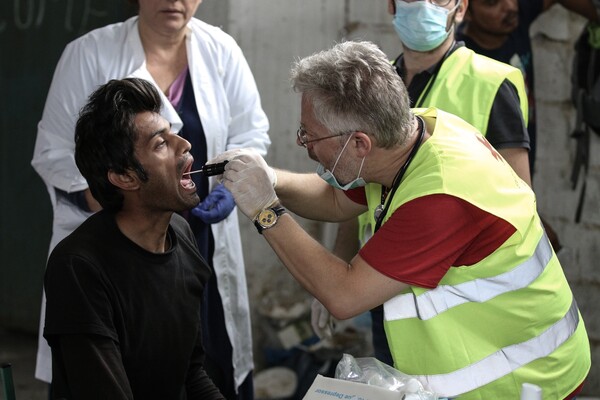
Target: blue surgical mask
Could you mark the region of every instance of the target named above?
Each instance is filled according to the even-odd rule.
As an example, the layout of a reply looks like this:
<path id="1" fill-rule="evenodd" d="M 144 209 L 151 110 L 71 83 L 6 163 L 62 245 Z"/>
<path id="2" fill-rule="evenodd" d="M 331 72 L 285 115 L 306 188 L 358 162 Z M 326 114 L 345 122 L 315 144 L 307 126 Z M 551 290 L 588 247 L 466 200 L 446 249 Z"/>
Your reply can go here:
<path id="1" fill-rule="evenodd" d="M 393 21 L 394 27 L 400 39 L 404 45 L 410 49 L 421 52 L 429 51 L 436 48 L 441 45 L 448 36 L 450 32 L 446 30 L 448 19 L 448 15 L 455 10 L 461 2 L 457 2 L 456 6 L 450 10 L 435 5 L 423 0 L 415 1 L 408 3 L 403 0 L 395 0 L 396 8 L 396 12 Z"/>
<path id="2" fill-rule="evenodd" d="M 337 180 L 333 174 L 339 160 L 344 151 L 352 137 L 352 135 L 347 141 L 341 151 L 337 158 L 331 171 L 327 170 L 320 162 L 318 165 L 316 173 L 324 180 L 330 185 L 336 188 L 344 191 L 367 185 L 363 178 L 360 177 L 364 163 L 365 157 L 363 157 L 357 176 L 355 179 L 342 186 Z"/>

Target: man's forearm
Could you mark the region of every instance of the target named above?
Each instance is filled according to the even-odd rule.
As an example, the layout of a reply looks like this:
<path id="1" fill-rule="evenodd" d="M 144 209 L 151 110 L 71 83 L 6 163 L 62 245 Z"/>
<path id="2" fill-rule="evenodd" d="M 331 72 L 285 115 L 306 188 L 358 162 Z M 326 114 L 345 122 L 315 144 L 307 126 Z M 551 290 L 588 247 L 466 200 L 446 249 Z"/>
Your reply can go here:
<path id="1" fill-rule="evenodd" d="M 346 205 L 350 202 L 341 191 L 335 189 L 324 181 L 317 175 L 313 173 L 302 174 L 281 170 L 276 170 L 277 178 L 277 184 L 275 188 L 278 197 L 286 208 L 298 215 L 304 218 L 321 221 L 330 222 L 335 222 L 344 221 L 352 217 L 352 214 L 358 215 L 361 211 L 349 209 Z M 340 205 L 341 201 L 345 203 L 345 206 Z"/>
<path id="2" fill-rule="evenodd" d="M 58 338 L 59 345 L 52 347 L 53 356 L 54 360 L 62 360 L 62 365 L 57 367 L 64 369 L 66 388 L 52 388 L 60 393 L 66 391 L 75 399 L 97 400 L 106 399 L 125 400 L 134 399 L 130 386 L 121 358 L 119 350 L 115 342 L 108 338 L 91 335 L 63 335 Z M 57 357 L 53 354 L 57 351 L 61 354 Z M 52 365 L 54 371 L 56 366 Z"/>

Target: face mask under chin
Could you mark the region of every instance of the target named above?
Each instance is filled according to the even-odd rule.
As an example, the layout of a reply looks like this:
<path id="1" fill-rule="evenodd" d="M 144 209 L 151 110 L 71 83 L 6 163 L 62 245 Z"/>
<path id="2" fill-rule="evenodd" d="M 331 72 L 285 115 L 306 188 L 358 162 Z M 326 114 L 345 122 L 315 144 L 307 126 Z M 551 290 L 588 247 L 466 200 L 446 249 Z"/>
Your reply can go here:
<path id="1" fill-rule="evenodd" d="M 318 164 L 316 173 L 326 182 L 333 187 L 344 191 L 367 185 L 363 178 L 360 177 L 364 163 L 366 157 L 363 157 L 357 176 L 355 179 L 343 185 L 338 182 L 333 173 L 338 163 L 341 156 L 345 150 L 348 144 L 352 137 L 352 135 L 346 142 L 340 153 L 337 158 L 331 171 L 327 170 L 321 163 Z"/>

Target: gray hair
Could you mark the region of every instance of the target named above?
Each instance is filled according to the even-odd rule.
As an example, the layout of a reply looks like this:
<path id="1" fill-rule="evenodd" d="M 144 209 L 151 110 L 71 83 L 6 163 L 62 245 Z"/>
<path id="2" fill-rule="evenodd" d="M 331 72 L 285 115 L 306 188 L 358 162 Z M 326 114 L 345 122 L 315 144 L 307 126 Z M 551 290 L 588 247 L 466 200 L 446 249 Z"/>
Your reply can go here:
<path id="1" fill-rule="evenodd" d="M 357 131 L 361 131 L 373 136 L 380 147 L 389 148 L 395 145 L 402 145 L 411 131 L 413 116 L 405 86 L 386 56 L 375 44 L 365 41 L 347 41 L 336 45 L 331 49 L 319 52 L 295 62 L 291 71 L 292 88 L 307 97 L 313 106 L 315 118 L 332 133 Z"/>

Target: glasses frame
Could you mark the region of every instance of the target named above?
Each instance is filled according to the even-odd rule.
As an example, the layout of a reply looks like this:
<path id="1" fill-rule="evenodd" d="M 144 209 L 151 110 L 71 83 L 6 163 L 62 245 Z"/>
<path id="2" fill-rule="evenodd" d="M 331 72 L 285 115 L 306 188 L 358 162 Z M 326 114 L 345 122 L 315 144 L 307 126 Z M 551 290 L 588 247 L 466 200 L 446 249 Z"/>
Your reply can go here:
<path id="1" fill-rule="evenodd" d="M 313 139 L 307 139 L 307 130 L 301 125 L 300 125 L 296 133 L 299 142 L 301 147 L 307 148 L 308 144 L 327 139 L 331 138 L 336 137 L 342 136 L 347 134 L 354 133 L 354 131 L 350 132 L 345 132 L 339 133 L 332 135 L 327 136 Z"/>
<path id="2" fill-rule="evenodd" d="M 415 1 L 425 1 L 430 3 L 438 7 L 444 7 L 444 8 L 454 0 L 413 0 L 410 2 Z M 404 0 L 394 0 L 397 1 L 406 1 Z"/>

